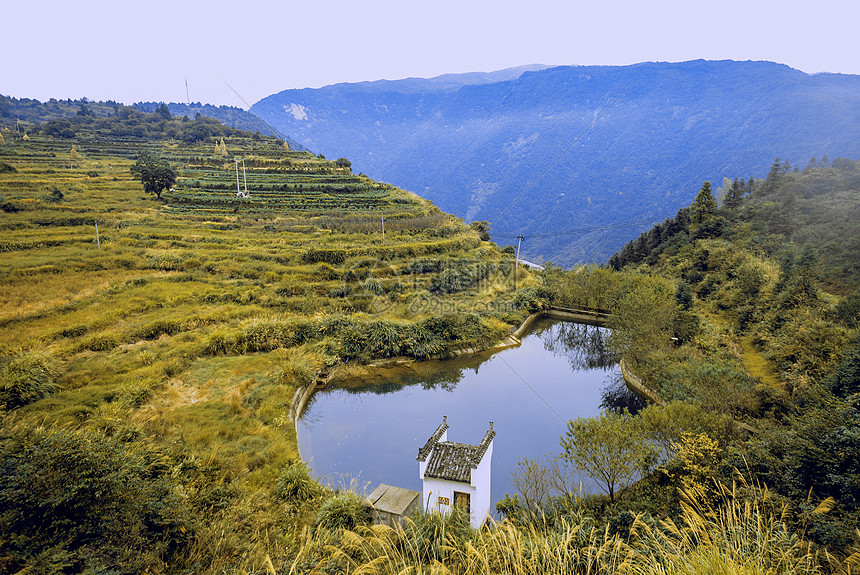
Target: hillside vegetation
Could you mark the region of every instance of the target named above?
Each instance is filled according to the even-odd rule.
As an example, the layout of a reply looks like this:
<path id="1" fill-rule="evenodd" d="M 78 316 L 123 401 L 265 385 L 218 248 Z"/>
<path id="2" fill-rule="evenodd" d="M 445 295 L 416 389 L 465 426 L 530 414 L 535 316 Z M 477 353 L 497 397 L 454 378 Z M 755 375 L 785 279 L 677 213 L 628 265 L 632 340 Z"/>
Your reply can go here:
<path id="1" fill-rule="evenodd" d="M 2 267 L 0 274 L 0 403 L 3 417 L 0 444 L 0 573 L 26 568 L 41 572 L 174 572 L 182 566 L 205 565 L 206 572 L 261 566 L 267 553 L 282 562 L 296 543 L 296 532 L 309 518 L 284 511 L 277 490 L 280 475 L 299 468 L 291 401 L 296 390 L 337 365 L 399 355 L 423 358 L 496 342 L 526 310 L 498 312 L 497 303 L 511 297 L 512 262 L 471 227 L 412 194 L 352 173 L 346 160 L 329 161 L 305 152 L 286 151 L 281 141 L 237 131 L 205 119 L 191 121 L 121 110 L 118 115 L 74 123 L 74 135 L 50 135 L 54 120 L 0 131 L 0 215 Z M 177 174 L 175 187 L 158 198 L 145 194 L 129 170 L 143 151 L 164 158 Z M 199 126 L 213 134 L 189 142 L 181 136 Z M 237 198 L 237 164 L 240 190 L 250 197 Z"/>
<path id="2" fill-rule="evenodd" d="M 796 173 L 777 161 L 765 180 L 726 182 L 720 201 L 706 184 L 690 206 L 612 256 L 612 266 L 513 272 L 511 254 L 487 240 L 486 223 L 469 226 L 410 193 L 352 173 L 349 161 L 284 150 L 283 141 L 233 130 L 209 119 L 186 120 L 133 111 L 74 124 L 74 135 L 56 133 L 51 120 L 3 129 L 0 144 L 0 257 L 0 418 L 0 573 L 607 573 L 853 573 L 860 562 L 860 470 L 855 455 L 860 435 L 860 303 L 856 267 L 858 164 L 849 160 L 814 162 Z M 317 484 L 297 453 L 292 403 L 295 392 L 328 373 L 394 355 L 422 359 L 495 343 L 532 311 L 583 305 L 611 310 L 611 347 L 659 399 L 649 405 L 621 389 L 609 391 L 601 417 L 571 422 L 555 459 L 524 454 L 514 493 L 496 505 L 505 521 L 474 531 L 462 515 L 417 514 L 398 529 L 371 525 L 363 499 L 348 486 L 334 491 Z M 635 461 L 623 480 L 607 479 L 607 496 L 581 493 L 570 475 L 572 461 L 589 471 L 582 444 L 605 461 Z M 173 189 L 146 195 L 130 168 L 147 155 L 162 158 L 177 175 Z"/>
<path id="3" fill-rule="evenodd" d="M 26 125 L 39 124 L 59 120 L 67 121 L 71 125 L 86 123 L 95 118 L 106 118 L 122 115 L 127 117 L 131 111 L 146 114 L 157 113 L 161 119 L 172 116 L 189 120 L 199 120 L 201 116 L 209 120 L 217 120 L 225 127 L 256 132 L 263 135 L 276 136 L 286 139 L 293 150 L 304 151 L 304 147 L 288 136 L 280 134 L 254 114 L 241 108 L 226 106 L 216 106 L 197 102 L 187 103 L 139 102 L 129 107 L 114 101 L 92 101 L 85 98 L 74 100 L 58 100 L 53 98 L 45 102 L 27 98 L 16 98 L 0 95 L 0 121 L 4 127 L 14 128 L 20 121 Z"/>

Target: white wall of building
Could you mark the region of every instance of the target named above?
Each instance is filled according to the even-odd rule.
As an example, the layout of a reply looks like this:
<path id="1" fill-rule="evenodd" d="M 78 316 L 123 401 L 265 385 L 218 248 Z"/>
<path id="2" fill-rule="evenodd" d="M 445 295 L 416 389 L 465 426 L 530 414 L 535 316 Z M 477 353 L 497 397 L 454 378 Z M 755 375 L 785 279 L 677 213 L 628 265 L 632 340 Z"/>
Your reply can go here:
<path id="1" fill-rule="evenodd" d="M 427 512 L 439 511 L 443 513 L 449 512 L 454 506 L 454 491 L 470 494 L 470 523 L 475 528 L 480 528 L 489 516 L 491 504 L 491 465 L 493 449 L 493 442 L 491 441 L 487 450 L 477 468 L 472 470 L 470 484 L 424 476 L 429 456 L 425 462 L 419 461 L 419 475 L 422 480 L 422 508 Z M 447 441 L 447 430 L 440 440 Z"/>

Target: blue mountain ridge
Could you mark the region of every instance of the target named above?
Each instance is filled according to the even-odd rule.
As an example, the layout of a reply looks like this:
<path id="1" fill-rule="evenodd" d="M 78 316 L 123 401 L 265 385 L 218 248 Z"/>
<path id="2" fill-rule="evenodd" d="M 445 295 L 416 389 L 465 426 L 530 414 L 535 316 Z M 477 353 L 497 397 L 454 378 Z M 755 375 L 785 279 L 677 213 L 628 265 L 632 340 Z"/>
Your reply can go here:
<path id="1" fill-rule="evenodd" d="M 508 70 L 497 73 L 332 85 L 317 89 L 287 90 L 258 101 L 253 109 L 274 126 L 314 151 L 333 157 L 349 157 L 355 170 L 413 191 L 469 221 L 490 220 L 494 238 L 500 244 L 514 243 L 516 234 L 524 234 L 523 256 L 535 262 L 549 260 L 562 265 L 603 261 L 628 240 L 689 203 L 707 179 L 717 188 L 725 177 L 763 177 L 777 156 L 801 167 L 813 156 L 860 158 L 860 75 L 808 74 L 774 62 L 697 61 L 675 63 L 644 63 L 628 66 L 570 66 Z"/>

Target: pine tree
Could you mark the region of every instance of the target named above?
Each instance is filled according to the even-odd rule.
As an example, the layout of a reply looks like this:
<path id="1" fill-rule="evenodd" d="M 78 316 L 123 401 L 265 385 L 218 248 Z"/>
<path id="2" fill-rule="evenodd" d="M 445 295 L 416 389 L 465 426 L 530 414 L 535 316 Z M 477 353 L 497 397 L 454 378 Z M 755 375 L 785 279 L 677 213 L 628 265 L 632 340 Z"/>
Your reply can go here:
<path id="1" fill-rule="evenodd" d="M 745 191 L 743 181 L 735 178 L 732 183 L 723 201 L 724 207 L 730 210 L 736 210 L 742 204 Z"/>
<path id="2" fill-rule="evenodd" d="M 698 193 L 693 203 L 690 208 L 690 217 L 692 225 L 700 225 L 716 214 L 717 209 L 716 202 L 713 195 L 709 181 L 705 181 L 701 189 Z"/>

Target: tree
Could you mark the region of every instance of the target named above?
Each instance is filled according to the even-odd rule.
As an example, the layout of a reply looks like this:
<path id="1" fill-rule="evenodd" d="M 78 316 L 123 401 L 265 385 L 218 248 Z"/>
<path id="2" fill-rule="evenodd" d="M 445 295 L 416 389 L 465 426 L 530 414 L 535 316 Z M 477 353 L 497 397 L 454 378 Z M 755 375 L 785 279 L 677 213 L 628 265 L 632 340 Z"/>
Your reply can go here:
<path id="1" fill-rule="evenodd" d="M 335 165 L 342 168 L 351 168 L 351 161 L 346 158 L 341 157 L 336 160 L 335 161 Z"/>
<path id="2" fill-rule="evenodd" d="M 469 224 L 472 229 L 478 232 L 481 241 L 488 241 L 491 239 L 490 232 L 490 223 L 486 221 L 474 221 Z"/>
<path id="3" fill-rule="evenodd" d="M 528 518 L 536 519 L 550 512 L 554 500 L 561 498 L 573 499 L 577 493 L 578 477 L 574 470 L 567 460 L 562 457 L 549 456 L 534 458 L 522 458 L 518 461 L 517 466 L 511 473 L 510 481 L 522 498 L 517 497 L 517 511 L 526 513 Z"/>
<path id="4" fill-rule="evenodd" d="M 616 492 L 622 491 L 645 473 L 655 457 L 655 451 L 649 440 L 643 436 L 640 420 L 626 412 L 603 411 L 599 416 L 591 418 L 580 418 L 568 422 L 568 429 L 561 439 L 561 445 L 564 451 L 564 457 L 596 482 L 614 504 Z"/>
<path id="5" fill-rule="evenodd" d="M 734 211 L 742 205 L 745 192 L 744 185 L 744 181 L 741 179 L 735 178 L 732 182 L 730 187 L 725 196 L 723 203 L 724 207 L 730 211 Z"/>
<path id="6" fill-rule="evenodd" d="M 162 118 L 168 120 L 172 119 L 172 114 L 171 114 L 167 105 L 162 102 L 156 107 L 155 113 Z"/>
<path id="7" fill-rule="evenodd" d="M 701 225 L 716 214 L 717 207 L 709 181 L 705 181 L 701 189 L 698 193 L 693 203 L 690 208 L 690 213 L 691 223 L 695 225 Z"/>
<path id="8" fill-rule="evenodd" d="M 147 193 L 154 194 L 160 199 L 162 191 L 166 189 L 170 189 L 175 183 L 176 179 L 176 175 L 175 171 L 171 169 L 167 161 L 162 158 L 158 157 L 147 151 L 144 151 L 139 154 L 136 162 L 130 169 L 133 176 L 142 182 L 144 189 Z"/>
<path id="9" fill-rule="evenodd" d="M 55 120 L 51 120 L 46 123 L 43 128 L 43 133 L 46 135 L 59 138 L 75 138 L 76 133 L 71 123 L 68 120 L 56 119 Z"/>

